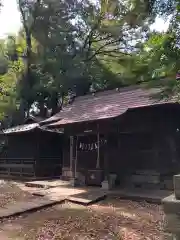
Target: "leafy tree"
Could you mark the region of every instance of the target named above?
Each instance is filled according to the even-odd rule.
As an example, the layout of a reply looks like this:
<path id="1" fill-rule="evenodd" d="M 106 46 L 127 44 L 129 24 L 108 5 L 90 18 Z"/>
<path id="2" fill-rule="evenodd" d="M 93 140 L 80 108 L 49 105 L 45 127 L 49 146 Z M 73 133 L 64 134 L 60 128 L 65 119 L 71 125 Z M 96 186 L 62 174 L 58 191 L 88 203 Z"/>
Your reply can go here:
<path id="1" fill-rule="evenodd" d="M 179 35 L 180 26 L 179 15 L 180 5 L 179 1 L 174 0 L 160 1 L 151 1 L 151 8 L 148 9 L 149 14 L 159 15 L 170 19 L 170 23 L 168 31 L 160 33 L 147 31 L 149 36 L 142 46 L 140 53 L 135 55 L 131 60 L 132 60 L 131 68 L 130 72 L 131 76 L 131 82 L 136 82 L 136 78 L 141 82 L 146 82 L 148 86 L 158 85 L 162 87 L 162 91 L 159 97 L 169 97 L 173 95 L 179 96 L 179 83 L 176 79 L 176 74 L 179 69 L 180 60 Z"/>
<path id="2" fill-rule="evenodd" d="M 52 1 L 46 0 L 18 0 L 18 4 L 22 19 L 23 27 L 17 37 L 10 36 L 6 41 L 1 43 L 0 59 L 1 81 L 4 85 L 2 96 L 10 102 L 12 98 L 15 103 L 10 105 L 17 109 L 22 119 L 29 114 L 37 114 L 46 117 L 49 112 L 53 114 L 60 110 L 64 103 L 69 89 L 75 90 L 78 95 L 82 95 L 89 91 L 91 84 L 96 90 L 105 89 L 109 89 L 121 86 L 147 81 L 154 83 L 158 78 L 164 74 L 168 76 L 173 76 L 178 68 L 178 63 L 174 60 L 179 57 L 178 32 L 179 24 L 177 15 L 178 9 L 178 3 L 174 0 L 167 0 L 165 6 L 163 0 L 129 0 L 125 1 L 113 0 L 97 0 L 95 4 L 90 0 L 70 0 L 62 1 L 56 0 Z M 150 31 L 149 26 L 159 14 L 163 16 L 171 16 L 171 24 L 168 32 L 160 34 Z M 2 112 L 9 112 L 7 105 Z M 11 90 L 10 85 L 13 86 Z"/>
<path id="3" fill-rule="evenodd" d="M 18 0 L 18 4 L 21 15 L 22 20 L 23 28 L 25 35 L 26 45 L 26 49 L 23 56 L 26 61 L 25 68 L 25 73 L 22 80 L 21 85 L 23 85 L 23 87 L 21 99 L 21 106 L 22 112 L 27 113 L 28 116 L 29 114 L 29 110 L 32 102 L 31 91 L 33 84 L 33 78 L 31 73 L 32 55 L 32 32 L 35 22 L 37 16 L 38 8 L 40 5 L 40 0 L 33 1 L 29 0 Z"/>
<path id="4" fill-rule="evenodd" d="M 27 54 L 27 59 L 31 58 L 31 62 L 28 63 L 28 74 L 31 78 L 31 83 L 28 91 L 27 88 L 28 84 L 25 84 L 23 98 L 29 102 L 27 107 L 29 110 L 34 101 L 39 103 L 41 110 L 43 105 L 48 105 L 54 114 L 62 105 L 63 101 L 63 96 L 67 94 L 68 89 L 73 88 L 76 84 L 76 91 L 83 93 L 88 89 L 90 84 L 95 81 L 97 88 L 106 88 L 114 85 L 112 80 L 112 85 L 109 80 L 104 80 L 104 73 L 108 72 L 114 75 L 112 70 L 110 64 L 120 68 L 120 60 L 127 59 L 132 51 L 137 52 L 136 46 L 131 44 L 132 40 L 136 41 L 141 39 L 142 33 L 141 23 L 137 21 L 134 15 L 135 8 L 130 9 L 130 5 L 122 3 L 118 1 L 97 1 L 96 5 L 89 1 L 52 1 L 25 1 L 20 0 L 19 4 L 23 18 L 25 32 L 30 38 L 34 37 L 38 44 L 38 53 L 34 62 L 32 58 L 32 48 L 26 40 L 28 48 L 31 49 L 31 57 Z M 30 31 L 28 27 L 29 22 L 31 18 Z M 117 84 L 117 77 L 112 78 Z M 28 11 L 28 19 L 25 18 Z M 28 97 L 27 91 L 29 94 L 29 100 Z"/>

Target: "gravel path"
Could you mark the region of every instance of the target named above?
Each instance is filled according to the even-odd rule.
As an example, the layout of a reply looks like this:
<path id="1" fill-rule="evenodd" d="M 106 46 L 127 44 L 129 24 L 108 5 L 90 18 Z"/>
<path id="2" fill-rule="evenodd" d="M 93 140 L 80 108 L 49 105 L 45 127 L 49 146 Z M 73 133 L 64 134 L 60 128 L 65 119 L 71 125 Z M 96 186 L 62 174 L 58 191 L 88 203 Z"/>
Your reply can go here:
<path id="1" fill-rule="evenodd" d="M 99 204 L 88 207 L 85 207 L 74 204 L 66 203 L 61 205 L 57 205 L 51 208 L 27 215 L 19 218 L 13 219 L 0 223 L 0 239 L 6 240 L 6 236 L 10 240 L 73 240 L 71 239 L 80 240 L 87 240 L 94 239 L 98 240 L 102 239 L 115 240 L 127 240 L 162 239 L 163 235 L 163 221 L 164 215 L 160 205 L 149 204 L 142 202 L 140 203 L 118 199 L 106 199 Z"/>

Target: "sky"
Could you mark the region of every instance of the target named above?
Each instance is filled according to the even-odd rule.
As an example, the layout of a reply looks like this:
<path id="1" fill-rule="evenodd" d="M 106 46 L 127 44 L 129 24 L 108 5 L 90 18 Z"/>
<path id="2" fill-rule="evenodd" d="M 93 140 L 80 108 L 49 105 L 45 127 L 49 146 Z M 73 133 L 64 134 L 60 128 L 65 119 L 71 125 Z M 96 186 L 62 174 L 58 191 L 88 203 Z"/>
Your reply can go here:
<path id="1" fill-rule="evenodd" d="M 17 7 L 17 0 L 3 0 L 3 7 L 0 14 L 0 38 L 7 36 L 10 33 L 17 33 L 21 25 L 20 15 L 18 10 Z"/>
<path id="2" fill-rule="evenodd" d="M 21 26 L 21 21 L 19 12 L 17 6 L 17 0 L 3 0 L 3 4 L 4 6 L 1 11 L 0 16 L 0 38 L 4 38 L 5 37 L 9 34 L 16 34 L 20 28 Z M 159 31 L 166 31 L 168 27 L 168 22 L 165 22 L 160 18 L 156 20 L 156 21 L 151 28 L 156 30 Z"/>

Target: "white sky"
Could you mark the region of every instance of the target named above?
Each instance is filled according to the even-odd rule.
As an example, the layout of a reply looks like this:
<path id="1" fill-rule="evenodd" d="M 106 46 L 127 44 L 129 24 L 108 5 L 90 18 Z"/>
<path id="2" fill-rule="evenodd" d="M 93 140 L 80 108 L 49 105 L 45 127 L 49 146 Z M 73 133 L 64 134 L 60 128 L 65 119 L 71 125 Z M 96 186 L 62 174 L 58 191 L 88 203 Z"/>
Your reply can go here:
<path id="1" fill-rule="evenodd" d="M 3 7 L 0 14 L 0 38 L 7 36 L 10 33 L 17 33 L 20 27 L 21 23 L 20 16 L 19 12 L 17 8 L 17 0 L 3 0 Z"/>
<path id="2" fill-rule="evenodd" d="M 17 0 L 3 0 L 3 4 L 4 6 L 0 14 L 0 38 L 4 38 L 6 36 L 10 33 L 12 34 L 16 34 L 18 31 L 21 25 L 20 15 L 17 6 Z M 165 23 L 162 19 L 157 19 L 157 20 L 154 25 L 153 23 L 152 29 L 155 29 L 159 31 L 166 31 L 168 27 L 168 22 Z"/>

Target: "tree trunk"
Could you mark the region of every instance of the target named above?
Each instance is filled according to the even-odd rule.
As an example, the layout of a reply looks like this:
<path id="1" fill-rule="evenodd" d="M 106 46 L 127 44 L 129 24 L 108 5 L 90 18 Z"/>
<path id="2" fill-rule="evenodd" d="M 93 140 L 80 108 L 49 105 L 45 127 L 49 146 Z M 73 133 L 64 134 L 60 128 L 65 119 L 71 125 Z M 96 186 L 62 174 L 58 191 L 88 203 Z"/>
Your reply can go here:
<path id="1" fill-rule="evenodd" d="M 40 114 L 41 117 L 46 118 L 47 116 L 47 108 L 46 108 L 44 103 L 42 100 L 39 104 Z"/>
<path id="2" fill-rule="evenodd" d="M 51 115 L 53 115 L 59 112 L 60 111 L 61 111 L 63 104 L 64 99 L 64 95 L 62 92 L 61 97 L 61 102 L 59 105 L 59 98 L 58 93 L 56 93 L 52 96 L 51 100 L 51 104 L 52 110 Z"/>
<path id="3" fill-rule="evenodd" d="M 26 46 L 27 44 L 26 49 L 27 49 L 26 56 L 26 82 L 27 92 L 30 93 L 32 88 L 33 83 L 32 85 L 31 69 L 31 59 L 32 47 L 31 38 L 31 34 L 27 28 L 25 29 L 26 33 Z M 30 108 L 31 104 L 29 103 L 31 103 L 31 99 L 29 97 L 27 100 L 27 104 L 28 108 L 27 111 L 27 115 L 29 115 Z"/>

